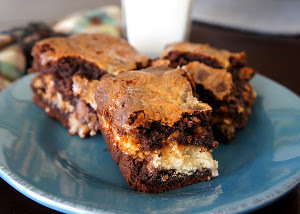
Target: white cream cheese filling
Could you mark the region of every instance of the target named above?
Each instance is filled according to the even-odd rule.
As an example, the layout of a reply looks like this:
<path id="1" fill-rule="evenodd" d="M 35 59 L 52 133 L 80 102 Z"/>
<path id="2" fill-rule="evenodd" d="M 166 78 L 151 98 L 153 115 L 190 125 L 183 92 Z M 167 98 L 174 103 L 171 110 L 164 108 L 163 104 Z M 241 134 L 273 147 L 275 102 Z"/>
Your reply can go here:
<path id="1" fill-rule="evenodd" d="M 212 156 L 211 151 L 207 151 L 203 148 L 195 145 L 178 145 L 177 141 L 172 141 L 166 146 L 160 149 L 153 151 L 149 151 L 145 152 L 140 149 L 140 145 L 137 143 L 135 143 L 133 137 L 128 136 L 124 137 L 120 136 L 115 129 L 111 128 L 111 127 L 105 120 L 102 116 L 102 122 L 103 128 L 107 129 L 112 134 L 114 139 L 118 145 L 113 145 L 118 147 L 124 154 L 128 154 L 136 158 L 144 159 L 148 156 L 150 156 L 148 167 L 149 171 L 152 171 L 153 169 L 170 170 L 175 170 L 175 174 L 176 173 L 192 174 L 198 170 L 200 171 L 204 169 L 212 169 L 212 177 L 218 176 L 218 161 L 214 160 Z"/>
<path id="2" fill-rule="evenodd" d="M 178 145 L 178 142 L 173 141 L 163 148 L 159 150 L 154 152 L 153 157 L 152 163 L 155 168 L 159 168 L 168 170 L 175 169 L 177 173 L 191 174 L 198 170 L 200 171 L 205 168 L 210 170 L 211 168 L 214 173 L 216 177 L 217 175 L 218 162 L 213 159 L 211 152 L 207 151 L 202 151 L 201 147 L 193 145 Z"/>
<path id="3" fill-rule="evenodd" d="M 97 109 L 97 105 L 94 99 L 95 89 L 97 85 L 99 82 L 99 80 L 89 80 L 83 77 L 77 76 L 76 76 L 72 78 L 73 82 L 72 88 L 75 95 L 80 95 L 81 99 L 85 101 L 86 103 L 90 104 L 91 107 L 96 110 Z"/>
<path id="4" fill-rule="evenodd" d="M 92 136 L 96 135 L 96 131 L 92 130 L 89 128 L 89 124 L 82 123 L 77 117 L 76 113 L 75 108 L 69 101 L 64 101 L 63 98 L 62 94 L 58 92 L 53 93 L 55 89 L 54 86 L 54 81 L 50 75 L 44 75 L 45 86 L 44 84 L 41 79 L 42 78 L 36 78 L 34 82 L 33 81 L 33 86 L 37 88 L 43 87 L 45 88 L 45 92 L 40 90 L 40 92 L 38 89 L 38 94 L 41 95 L 44 100 L 48 103 L 55 106 L 60 110 L 70 114 L 68 118 L 69 133 L 72 135 L 78 133 L 78 135 L 82 138 L 84 138 L 88 133 Z M 48 113 L 50 110 L 49 106 L 44 109 Z"/>

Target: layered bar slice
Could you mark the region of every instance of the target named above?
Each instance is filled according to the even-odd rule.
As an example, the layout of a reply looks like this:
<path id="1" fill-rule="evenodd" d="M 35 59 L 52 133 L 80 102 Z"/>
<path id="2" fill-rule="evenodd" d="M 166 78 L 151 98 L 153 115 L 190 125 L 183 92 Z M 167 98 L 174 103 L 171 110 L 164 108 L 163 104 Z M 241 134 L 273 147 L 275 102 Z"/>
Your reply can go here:
<path id="1" fill-rule="evenodd" d="M 125 41 L 103 34 L 95 34 L 91 35 L 83 34 L 79 34 L 66 38 L 59 37 L 46 39 L 37 43 L 33 49 L 32 53 L 34 60 L 30 72 L 36 72 L 39 74 L 33 79 L 31 87 L 34 93 L 34 101 L 41 107 L 51 116 L 62 122 L 64 126 L 68 127 L 70 134 L 77 134 L 81 137 L 97 134 L 98 129 L 98 121 L 94 99 L 94 94 L 95 88 L 101 76 L 107 73 L 116 75 L 122 72 L 134 69 L 139 69 L 148 66 L 150 62 L 149 58 L 140 54 Z"/>
<path id="2" fill-rule="evenodd" d="M 218 144 L 214 139 L 210 124 L 212 110 L 210 106 L 200 101 L 194 96 L 193 85 L 183 69 L 174 69 L 163 66 L 122 73 L 117 76 L 107 75 L 103 76 L 96 88 L 95 99 L 98 107 L 97 111 L 99 119 L 100 129 L 111 155 L 131 188 L 142 192 L 157 193 L 179 188 L 201 181 L 209 180 L 218 175 L 218 163 L 212 157 L 212 151 Z"/>
<path id="3" fill-rule="evenodd" d="M 153 62 L 153 66 L 166 65 L 172 67 L 183 67 L 186 71 L 196 83 L 196 91 L 202 101 L 207 103 L 213 108 L 212 121 L 215 138 L 220 142 L 225 143 L 230 143 L 234 137 L 236 129 L 244 128 L 251 113 L 251 107 L 254 103 L 256 95 L 249 81 L 252 77 L 254 73 L 252 69 L 246 66 L 247 62 L 245 52 L 233 53 L 226 50 L 215 49 L 206 44 L 197 44 L 182 42 L 169 45 L 161 55 L 157 61 Z"/>

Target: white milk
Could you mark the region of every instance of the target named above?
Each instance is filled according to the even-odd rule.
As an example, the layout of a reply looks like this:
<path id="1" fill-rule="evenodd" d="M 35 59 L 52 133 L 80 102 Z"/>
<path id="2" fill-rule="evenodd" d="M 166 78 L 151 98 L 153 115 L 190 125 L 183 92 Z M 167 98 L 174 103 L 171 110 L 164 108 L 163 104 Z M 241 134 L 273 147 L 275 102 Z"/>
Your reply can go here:
<path id="1" fill-rule="evenodd" d="M 122 2 L 123 12 L 125 12 L 125 17 L 127 36 L 129 43 L 135 47 L 139 51 L 146 54 L 158 54 L 164 49 L 166 45 L 173 42 L 184 41 L 189 33 L 190 23 L 190 12 L 192 0 L 123 0 Z"/>

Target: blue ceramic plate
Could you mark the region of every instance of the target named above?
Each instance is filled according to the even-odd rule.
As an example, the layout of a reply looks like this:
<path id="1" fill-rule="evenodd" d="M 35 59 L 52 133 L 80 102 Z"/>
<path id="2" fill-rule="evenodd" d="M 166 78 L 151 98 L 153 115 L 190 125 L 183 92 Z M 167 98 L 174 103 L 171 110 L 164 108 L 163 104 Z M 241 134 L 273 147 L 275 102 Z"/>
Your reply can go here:
<path id="1" fill-rule="evenodd" d="M 103 151 L 106 147 L 105 143 L 100 135 L 87 139 L 81 139 L 76 136 L 70 136 L 65 128 L 57 121 L 48 117 L 45 113 L 32 102 L 32 95 L 29 86 L 32 75 L 21 79 L 0 94 L 0 174 L 3 179 L 26 196 L 44 205 L 59 211 L 71 213 L 169 213 L 231 213 L 249 211 L 263 206 L 279 198 L 298 184 L 300 179 L 300 99 L 290 91 L 261 75 L 257 75 L 252 82 L 258 94 L 256 103 L 246 129 L 239 131 L 233 144 L 228 146 L 220 145 L 214 152 L 214 156 L 219 162 L 219 176 L 211 181 L 203 182 L 180 189 L 156 195 L 139 193 L 131 190 L 107 151 Z"/>

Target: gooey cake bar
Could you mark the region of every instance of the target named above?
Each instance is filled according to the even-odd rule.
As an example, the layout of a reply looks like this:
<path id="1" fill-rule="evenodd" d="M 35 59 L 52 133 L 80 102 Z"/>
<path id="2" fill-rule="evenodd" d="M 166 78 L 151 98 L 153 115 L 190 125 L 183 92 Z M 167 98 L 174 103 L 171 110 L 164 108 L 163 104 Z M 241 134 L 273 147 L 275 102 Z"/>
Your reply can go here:
<path id="1" fill-rule="evenodd" d="M 117 76 L 105 75 L 96 87 L 95 98 L 101 131 L 111 155 L 131 188 L 142 192 L 157 193 L 179 188 L 201 181 L 209 180 L 218 175 L 218 163 L 212 157 L 212 151 L 218 144 L 214 139 L 210 125 L 211 113 L 212 109 L 209 105 L 200 101 L 194 96 L 193 84 L 183 69 L 173 69 L 162 66 L 136 71 L 123 72 Z"/>
<path id="2" fill-rule="evenodd" d="M 249 82 L 253 75 L 253 70 L 246 66 L 246 57 L 244 52 L 238 53 L 233 53 L 226 50 L 215 49 L 205 44 L 196 44 L 185 42 L 170 44 L 161 55 L 157 61 L 153 62 L 153 66 L 166 65 L 172 67 L 183 67 L 186 71 L 196 83 L 196 91 L 202 101 L 207 103 L 213 108 L 212 119 L 213 129 L 215 137 L 219 142 L 228 143 L 234 138 L 236 129 L 242 128 L 246 125 L 248 118 L 251 113 L 251 107 L 253 104 L 256 96 L 254 91 Z"/>
<path id="3" fill-rule="evenodd" d="M 91 35 L 83 34 L 79 34 L 66 38 L 59 37 L 46 39 L 37 43 L 33 49 L 32 53 L 34 60 L 30 72 L 36 72 L 39 74 L 33 79 L 31 87 L 34 93 L 34 101 L 41 107 L 51 116 L 57 119 L 67 126 L 70 134 L 78 133 L 80 137 L 84 137 L 88 135 L 95 135 L 98 130 L 98 121 L 96 113 L 96 105 L 94 101 L 94 94 L 95 88 L 101 76 L 107 73 L 115 75 L 125 71 L 142 68 L 148 66 L 150 59 L 140 54 L 125 41 L 103 34 L 95 34 Z"/>

